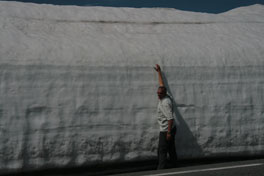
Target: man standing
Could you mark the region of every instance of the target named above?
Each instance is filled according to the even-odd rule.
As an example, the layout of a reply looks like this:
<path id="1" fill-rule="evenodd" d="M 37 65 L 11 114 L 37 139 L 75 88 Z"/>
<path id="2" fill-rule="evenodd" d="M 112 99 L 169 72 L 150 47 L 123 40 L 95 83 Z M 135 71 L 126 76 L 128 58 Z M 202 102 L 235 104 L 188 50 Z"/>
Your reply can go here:
<path id="1" fill-rule="evenodd" d="M 161 72 L 161 68 L 157 63 L 155 68 L 154 69 L 158 72 L 159 82 L 159 87 L 157 92 L 159 100 L 157 111 L 157 118 L 160 128 L 159 140 L 158 149 L 158 168 L 156 169 L 164 169 L 170 166 L 176 166 L 177 156 L 175 148 L 175 138 L 176 128 L 175 123 L 173 117 L 172 107 L 172 103 L 170 98 L 167 94 L 167 90 L 164 84 Z M 167 153 L 169 153 L 169 164 L 167 161 Z"/>

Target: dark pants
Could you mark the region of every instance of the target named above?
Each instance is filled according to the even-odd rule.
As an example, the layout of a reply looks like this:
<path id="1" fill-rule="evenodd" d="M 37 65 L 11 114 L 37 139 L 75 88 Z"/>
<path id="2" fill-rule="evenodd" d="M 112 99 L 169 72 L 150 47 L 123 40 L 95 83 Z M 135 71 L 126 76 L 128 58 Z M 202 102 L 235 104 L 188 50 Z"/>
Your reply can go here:
<path id="1" fill-rule="evenodd" d="M 163 169 L 171 167 L 175 167 L 176 165 L 177 159 L 177 155 L 175 147 L 175 133 L 173 133 L 171 140 L 168 141 L 166 138 L 167 134 L 167 132 L 160 132 L 159 138 L 158 153 L 158 168 L 156 169 Z M 167 153 L 169 153 L 169 160 L 167 160 Z"/>

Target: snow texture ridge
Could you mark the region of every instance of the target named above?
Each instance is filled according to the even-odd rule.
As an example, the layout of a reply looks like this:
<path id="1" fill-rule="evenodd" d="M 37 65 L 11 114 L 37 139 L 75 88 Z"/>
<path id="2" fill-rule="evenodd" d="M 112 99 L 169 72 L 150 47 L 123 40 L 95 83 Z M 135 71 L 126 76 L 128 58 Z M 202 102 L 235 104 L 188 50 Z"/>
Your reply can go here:
<path id="1" fill-rule="evenodd" d="M 161 65 L 168 88 L 174 102 L 174 110 L 178 123 L 178 129 L 176 143 L 179 159 L 219 156 L 252 156 L 264 154 L 264 43 L 264 6 L 258 5 L 243 7 L 220 14 L 213 14 L 186 12 L 173 9 L 147 9 L 96 7 L 59 6 L 0 1 L 0 154 L 0 172 L 4 173 L 11 170 L 88 165 L 100 163 L 153 159 L 156 155 L 159 128 L 156 119 L 157 100 L 156 91 L 158 84 L 157 75 L 152 66 L 157 63 Z"/>

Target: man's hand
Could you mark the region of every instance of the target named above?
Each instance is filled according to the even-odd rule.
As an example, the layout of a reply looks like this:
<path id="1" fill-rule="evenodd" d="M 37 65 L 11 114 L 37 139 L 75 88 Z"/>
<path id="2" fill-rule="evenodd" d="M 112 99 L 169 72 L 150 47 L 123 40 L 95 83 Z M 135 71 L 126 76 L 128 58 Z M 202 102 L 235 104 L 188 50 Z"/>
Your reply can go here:
<path id="1" fill-rule="evenodd" d="M 161 70 L 160 66 L 157 64 L 156 63 L 156 67 L 153 68 L 158 72 L 162 71 Z"/>
<path id="2" fill-rule="evenodd" d="M 171 134 L 172 133 L 168 132 L 167 133 L 166 139 L 169 141 L 170 141 L 172 137 L 171 138 Z"/>

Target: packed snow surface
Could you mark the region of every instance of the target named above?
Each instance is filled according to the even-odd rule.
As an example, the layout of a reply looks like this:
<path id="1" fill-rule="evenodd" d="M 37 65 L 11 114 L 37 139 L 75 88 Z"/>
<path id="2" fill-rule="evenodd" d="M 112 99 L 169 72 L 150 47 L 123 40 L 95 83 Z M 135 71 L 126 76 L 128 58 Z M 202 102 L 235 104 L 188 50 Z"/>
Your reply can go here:
<path id="1" fill-rule="evenodd" d="M 243 7 L 221 14 L 213 14 L 186 12 L 173 9 L 146 9 L 94 7 L 59 6 L 0 1 L 0 8 L 0 172 L 4 173 L 11 170 L 88 165 L 137 160 L 154 159 L 156 155 L 159 129 L 156 119 L 156 108 L 158 101 L 156 94 L 158 78 L 153 66 L 157 63 L 161 65 L 166 83 L 173 100 L 178 129 L 175 141 L 179 158 L 184 159 L 220 156 L 253 156 L 264 155 L 264 6 L 258 5 Z"/>

